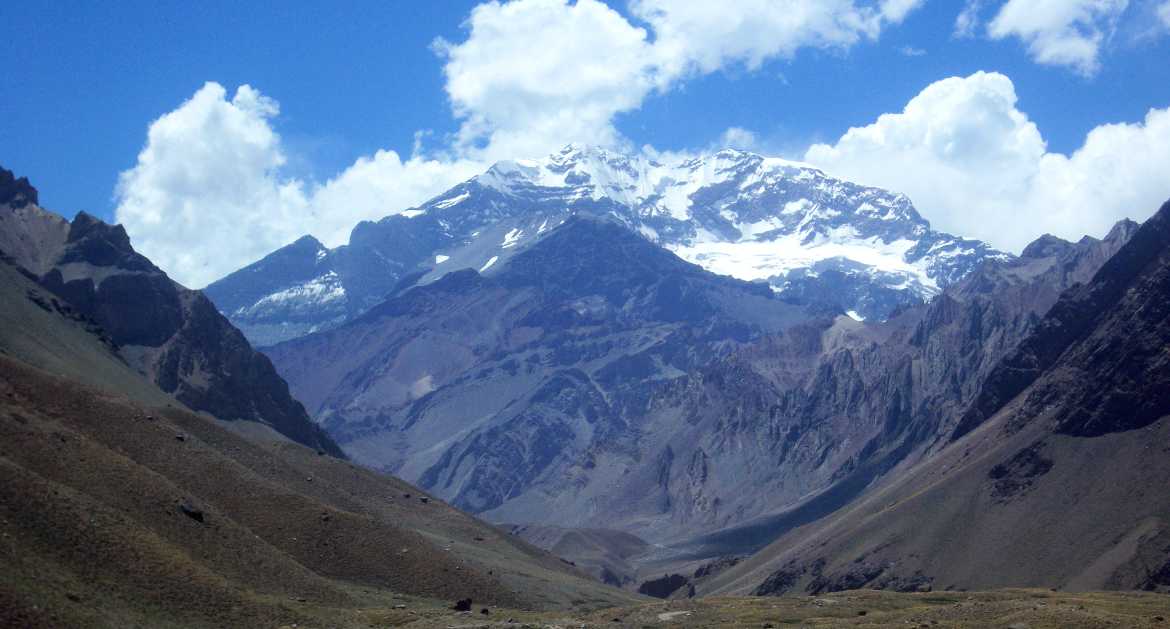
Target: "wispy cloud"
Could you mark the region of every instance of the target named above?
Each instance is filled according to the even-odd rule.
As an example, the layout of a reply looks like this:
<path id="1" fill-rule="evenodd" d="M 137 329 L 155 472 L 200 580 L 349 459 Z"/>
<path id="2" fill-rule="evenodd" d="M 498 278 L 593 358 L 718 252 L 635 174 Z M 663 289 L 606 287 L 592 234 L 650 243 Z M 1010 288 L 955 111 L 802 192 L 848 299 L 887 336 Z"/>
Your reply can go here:
<path id="1" fill-rule="evenodd" d="M 980 24 L 980 13 L 984 4 L 983 0 L 966 0 L 963 8 L 956 18 L 953 31 L 953 37 L 962 39 L 975 37 L 978 28 Z"/>
<path id="2" fill-rule="evenodd" d="M 1043 2 L 1032 0 L 1008 0 L 987 27 L 992 39 L 1017 38 L 1026 44 L 1030 56 L 1036 63 L 1067 67 L 1087 77 L 1095 75 L 1100 70 L 1100 56 L 1102 47 L 1113 35 L 1119 18 L 1128 6 L 1128 0 L 1055 0 Z"/>

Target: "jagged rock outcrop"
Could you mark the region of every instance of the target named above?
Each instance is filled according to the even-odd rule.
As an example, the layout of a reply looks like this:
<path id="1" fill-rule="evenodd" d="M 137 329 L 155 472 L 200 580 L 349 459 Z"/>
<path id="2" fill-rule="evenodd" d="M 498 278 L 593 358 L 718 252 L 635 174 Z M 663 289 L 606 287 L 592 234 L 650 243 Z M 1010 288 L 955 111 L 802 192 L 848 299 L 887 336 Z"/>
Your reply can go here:
<path id="1" fill-rule="evenodd" d="M 38 205 L 38 192 L 30 183 L 27 177 L 16 178 L 13 172 L 0 167 L 0 204 L 9 206 L 14 209 L 20 209 L 30 204 Z"/>
<path id="2" fill-rule="evenodd" d="M 83 212 L 70 222 L 36 205 L 36 193 L 23 178 L 9 183 L 16 191 L 0 207 L 0 249 L 83 317 L 96 323 L 116 347 L 123 360 L 193 410 L 204 411 L 224 420 L 254 420 L 268 425 L 291 440 L 343 457 L 337 445 L 309 418 L 302 405 L 293 398 L 268 358 L 257 352 L 202 293 L 181 287 L 134 249 L 123 227 L 107 224 Z"/>

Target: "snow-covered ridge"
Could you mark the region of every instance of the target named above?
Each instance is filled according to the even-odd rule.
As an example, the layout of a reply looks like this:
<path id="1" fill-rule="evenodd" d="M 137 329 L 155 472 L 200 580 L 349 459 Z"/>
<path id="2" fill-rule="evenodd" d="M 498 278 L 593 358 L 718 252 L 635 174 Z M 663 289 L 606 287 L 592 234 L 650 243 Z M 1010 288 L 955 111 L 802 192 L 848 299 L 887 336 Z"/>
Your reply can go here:
<path id="1" fill-rule="evenodd" d="M 510 250 L 544 232 L 528 224 L 551 210 L 603 210 L 656 243 L 709 270 L 747 280 L 768 281 L 779 293 L 791 289 L 793 281 L 806 282 L 827 271 L 847 276 L 852 284 L 867 283 L 928 299 L 988 257 L 1007 257 L 984 244 L 933 231 L 905 195 L 837 179 L 808 164 L 729 149 L 703 155 L 654 158 L 573 144 L 544 160 L 501 160 L 478 177 L 426 205 L 423 210 L 476 214 L 477 220 L 514 222 L 498 246 Z M 882 305 L 855 304 L 863 316 L 881 318 Z"/>
<path id="2" fill-rule="evenodd" d="M 532 189 L 560 190 L 559 196 L 569 201 L 576 199 L 611 200 L 645 213 L 667 215 L 679 220 L 691 219 L 691 195 L 699 189 L 728 181 L 747 163 L 755 162 L 756 174 L 741 182 L 742 189 L 763 185 L 784 176 L 800 179 L 825 178 L 823 173 L 809 165 L 777 158 L 765 158 L 754 154 L 728 149 L 703 157 L 678 158 L 673 161 L 661 161 L 643 156 L 631 156 L 601 148 L 573 144 L 544 160 L 507 160 L 496 163 L 486 172 L 472 180 L 481 185 L 514 196 L 528 196 Z M 445 202 L 433 203 L 436 208 L 446 207 Z"/>
<path id="3" fill-rule="evenodd" d="M 982 243 L 934 231 L 905 195 L 838 179 L 807 164 L 730 149 L 698 155 L 629 154 L 592 146 L 571 145 L 543 159 L 502 161 L 417 207 L 354 228 L 349 245 L 326 251 L 316 240 L 303 239 L 209 288 L 234 323 L 269 342 L 293 337 L 284 331 L 288 320 L 326 327 L 361 313 L 398 288 L 399 280 L 413 274 L 415 283 L 427 283 L 455 270 L 472 269 L 490 276 L 505 271 L 510 260 L 550 234 L 577 212 L 609 217 L 675 254 L 713 272 L 766 283 L 786 299 L 825 304 L 869 321 L 885 319 L 896 307 L 930 298 L 990 258 L 1008 257 Z"/>

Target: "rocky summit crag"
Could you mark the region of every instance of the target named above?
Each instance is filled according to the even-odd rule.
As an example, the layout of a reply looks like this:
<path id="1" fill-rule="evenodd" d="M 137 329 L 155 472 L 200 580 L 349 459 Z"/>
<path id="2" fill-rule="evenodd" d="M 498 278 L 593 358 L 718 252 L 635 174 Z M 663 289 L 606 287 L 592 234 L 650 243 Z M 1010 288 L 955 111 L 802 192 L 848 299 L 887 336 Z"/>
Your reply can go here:
<path id="1" fill-rule="evenodd" d="M 433 281 L 451 271 L 467 267 L 484 272 L 537 241 L 572 214 L 584 213 L 611 217 L 649 241 L 715 273 L 767 284 L 789 301 L 832 307 L 860 319 L 884 319 L 896 308 L 928 300 L 987 260 L 1010 258 L 982 243 L 933 231 L 905 196 L 836 179 L 811 166 L 729 149 L 696 157 L 652 159 L 572 144 L 542 161 L 501 161 L 483 173 L 416 208 L 354 227 L 348 244 L 330 250 L 309 235 L 206 287 L 207 295 L 255 343 L 263 346 L 331 327 L 357 316 L 403 287 Z"/>

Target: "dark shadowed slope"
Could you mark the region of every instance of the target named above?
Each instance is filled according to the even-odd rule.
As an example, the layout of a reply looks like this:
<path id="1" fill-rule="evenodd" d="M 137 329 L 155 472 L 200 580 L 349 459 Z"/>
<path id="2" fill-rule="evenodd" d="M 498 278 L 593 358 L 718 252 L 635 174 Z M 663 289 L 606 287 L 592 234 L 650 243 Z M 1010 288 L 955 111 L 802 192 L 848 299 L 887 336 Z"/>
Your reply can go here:
<path id="1" fill-rule="evenodd" d="M 70 305 L 81 316 L 101 327 L 127 364 L 193 410 L 207 412 L 223 420 L 249 420 L 265 423 L 289 438 L 337 456 L 342 454 L 332 440 L 310 420 L 302 405 L 290 396 L 288 389 L 265 356 L 257 352 L 201 292 L 188 290 L 169 279 L 167 275 L 134 250 L 123 227 L 108 225 L 82 212 L 71 223 L 36 205 L 36 191 L 21 178 L 2 187 L 7 197 L 0 197 L 0 252 L 35 276 L 40 284 Z M 0 179 L 12 179 L 9 171 L 2 171 Z"/>
<path id="2" fill-rule="evenodd" d="M 1014 585 L 1075 589 L 1126 588 L 1166 589 L 1170 584 L 1170 464 L 1170 230 L 1170 203 L 1144 225 L 1088 282 L 1065 292 L 1019 349 L 997 366 L 981 391 L 975 410 L 965 415 L 957 440 L 916 468 L 891 478 L 838 513 L 789 534 L 710 584 L 706 592 L 818 592 L 867 586 L 895 589 L 987 588 Z"/>

